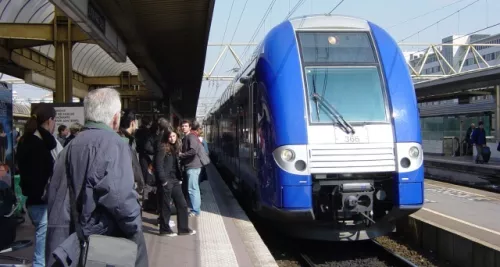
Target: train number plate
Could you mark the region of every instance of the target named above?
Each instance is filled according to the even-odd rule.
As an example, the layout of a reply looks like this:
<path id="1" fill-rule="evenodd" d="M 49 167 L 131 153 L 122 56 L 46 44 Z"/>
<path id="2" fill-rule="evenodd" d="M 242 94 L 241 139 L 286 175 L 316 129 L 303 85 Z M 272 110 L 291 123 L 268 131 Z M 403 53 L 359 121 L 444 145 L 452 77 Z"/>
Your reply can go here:
<path id="1" fill-rule="evenodd" d="M 361 128 L 355 129 L 355 134 L 348 134 L 343 131 L 340 129 L 336 128 L 335 131 L 335 143 L 339 144 L 356 143 L 368 143 L 368 134 L 366 130 L 367 129 Z"/>

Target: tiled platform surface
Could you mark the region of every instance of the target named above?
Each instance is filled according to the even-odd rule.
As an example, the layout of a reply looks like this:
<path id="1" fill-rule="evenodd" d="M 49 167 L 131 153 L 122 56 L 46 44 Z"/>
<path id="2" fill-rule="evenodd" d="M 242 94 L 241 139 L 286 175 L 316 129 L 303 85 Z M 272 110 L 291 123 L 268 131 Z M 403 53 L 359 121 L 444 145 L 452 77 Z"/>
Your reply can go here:
<path id="1" fill-rule="evenodd" d="M 157 235 L 158 229 L 155 223 L 157 216 L 144 213 L 144 228 L 149 254 L 150 266 L 220 267 L 246 267 L 254 266 L 277 267 L 276 262 L 252 224 L 220 176 L 213 165 L 207 167 L 208 181 L 201 184 L 202 199 L 201 214 L 198 218 L 190 218 L 190 226 L 197 230 L 197 234 L 193 236 L 161 237 Z M 176 222 L 175 216 L 171 219 Z"/>
<path id="2" fill-rule="evenodd" d="M 210 165 L 207 169 L 208 181 L 201 184 L 202 198 L 201 215 L 197 218 L 190 218 L 190 227 L 197 230 L 197 234 L 192 236 L 162 237 L 158 236 L 158 227 L 156 223 L 157 215 L 144 212 L 143 217 L 144 232 L 147 245 L 150 267 L 248 267 L 252 266 L 277 267 L 276 262 L 252 224 L 220 176 L 215 167 Z M 34 239 L 34 229 L 28 217 L 25 223 L 18 228 L 18 239 Z M 16 256 L 31 259 L 34 247 L 5 254 L 4 255 Z M 0 264 L 14 263 L 0 259 Z M 176 217 L 172 216 L 171 220 L 176 221 Z M 172 228 L 176 231 L 176 227 Z"/>

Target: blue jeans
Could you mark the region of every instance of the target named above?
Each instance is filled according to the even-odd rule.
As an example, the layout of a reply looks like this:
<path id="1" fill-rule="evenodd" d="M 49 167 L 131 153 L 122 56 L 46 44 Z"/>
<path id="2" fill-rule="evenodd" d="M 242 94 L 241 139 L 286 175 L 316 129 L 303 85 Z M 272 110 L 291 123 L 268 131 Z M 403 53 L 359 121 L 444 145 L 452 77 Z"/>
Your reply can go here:
<path id="1" fill-rule="evenodd" d="M 32 222 L 35 227 L 35 247 L 33 261 L 33 267 L 45 267 L 45 245 L 46 241 L 47 221 L 47 205 L 32 205 L 27 207 L 30 218 Z"/>
<path id="2" fill-rule="evenodd" d="M 195 168 L 191 169 L 187 169 L 186 172 L 188 180 L 188 192 L 190 199 L 192 207 L 192 211 L 197 215 L 201 214 L 200 213 L 201 200 L 199 184 L 199 178 L 201 170 L 201 168 Z"/>

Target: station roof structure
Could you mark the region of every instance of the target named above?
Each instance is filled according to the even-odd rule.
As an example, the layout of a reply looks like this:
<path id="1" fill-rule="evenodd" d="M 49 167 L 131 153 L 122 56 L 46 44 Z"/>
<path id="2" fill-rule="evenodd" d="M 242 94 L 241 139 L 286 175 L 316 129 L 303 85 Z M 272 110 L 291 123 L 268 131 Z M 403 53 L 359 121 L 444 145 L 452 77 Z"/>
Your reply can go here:
<path id="1" fill-rule="evenodd" d="M 150 74 L 167 88 L 167 93 L 175 91 L 181 100 L 176 103 L 174 98 L 172 100 L 176 109 L 186 117 L 194 117 L 202 81 L 203 71 L 215 0 L 129 0 L 127 1 L 96 1 L 110 21 L 125 40 L 128 54 L 137 66 L 151 69 Z"/>
<path id="2" fill-rule="evenodd" d="M 493 66 L 493 67 L 478 69 L 465 72 L 437 79 L 416 83 L 414 85 L 417 97 L 421 99 L 446 98 L 446 96 L 452 97 L 457 95 L 457 93 L 464 92 L 467 90 L 491 87 L 500 84 L 500 66 Z"/>
<path id="3" fill-rule="evenodd" d="M 206 50 L 215 0 L 138 0 L 105 1 L 73 0 L 74 3 L 91 3 L 103 15 L 106 25 L 112 27 L 118 38 L 122 40 L 126 56 L 121 62 L 116 62 L 116 56 L 111 55 L 96 42 L 83 40 L 74 44 L 72 49 L 73 87 L 84 92 L 90 84 L 111 85 L 122 72 L 128 72 L 133 76 L 136 83 L 141 75 L 149 80 L 148 86 L 159 90 L 164 97 L 170 97 L 174 107 L 183 117 L 194 117 L 202 80 Z M 53 77 L 55 50 L 51 40 L 42 37 L 38 40 L 22 40 L 23 35 L 43 34 L 43 31 L 23 31 L 22 26 L 28 24 L 36 25 L 46 30 L 56 16 L 56 5 L 60 7 L 59 0 L 9 0 L 0 2 L 0 22 L 19 25 L 20 38 L 12 39 L 0 37 L 0 56 L 2 60 L 0 71 L 26 80 L 26 70 L 32 70 L 31 76 L 41 74 Z M 13 31 L 11 27 L 9 30 L 0 31 L 0 35 L 11 36 Z M 178 97 L 171 97 L 174 91 Z"/>

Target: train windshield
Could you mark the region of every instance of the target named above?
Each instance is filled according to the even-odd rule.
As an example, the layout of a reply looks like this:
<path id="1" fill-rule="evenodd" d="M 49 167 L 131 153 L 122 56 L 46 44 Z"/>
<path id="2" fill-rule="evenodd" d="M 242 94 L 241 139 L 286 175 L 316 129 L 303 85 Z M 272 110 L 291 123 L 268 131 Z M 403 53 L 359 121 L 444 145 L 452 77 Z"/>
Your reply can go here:
<path id="1" fill-rule="evenodd" d="M 306 32 L 298 33 L 306 79 L 310 119 L 311 123 L 338 123 L 334 116 L 312 95 L 318 95 L 325 101 L 329 102 L 347 122 L 358 122 L 362 123 L 373 122 L 387 122 L 386 103 L 377 59 L 372 44 L 370 36 L 366 33 L 361 32 L 353 33 L 344 32 L 340 33 L 334 33 L 322 32 L 318 33 Z"/>

